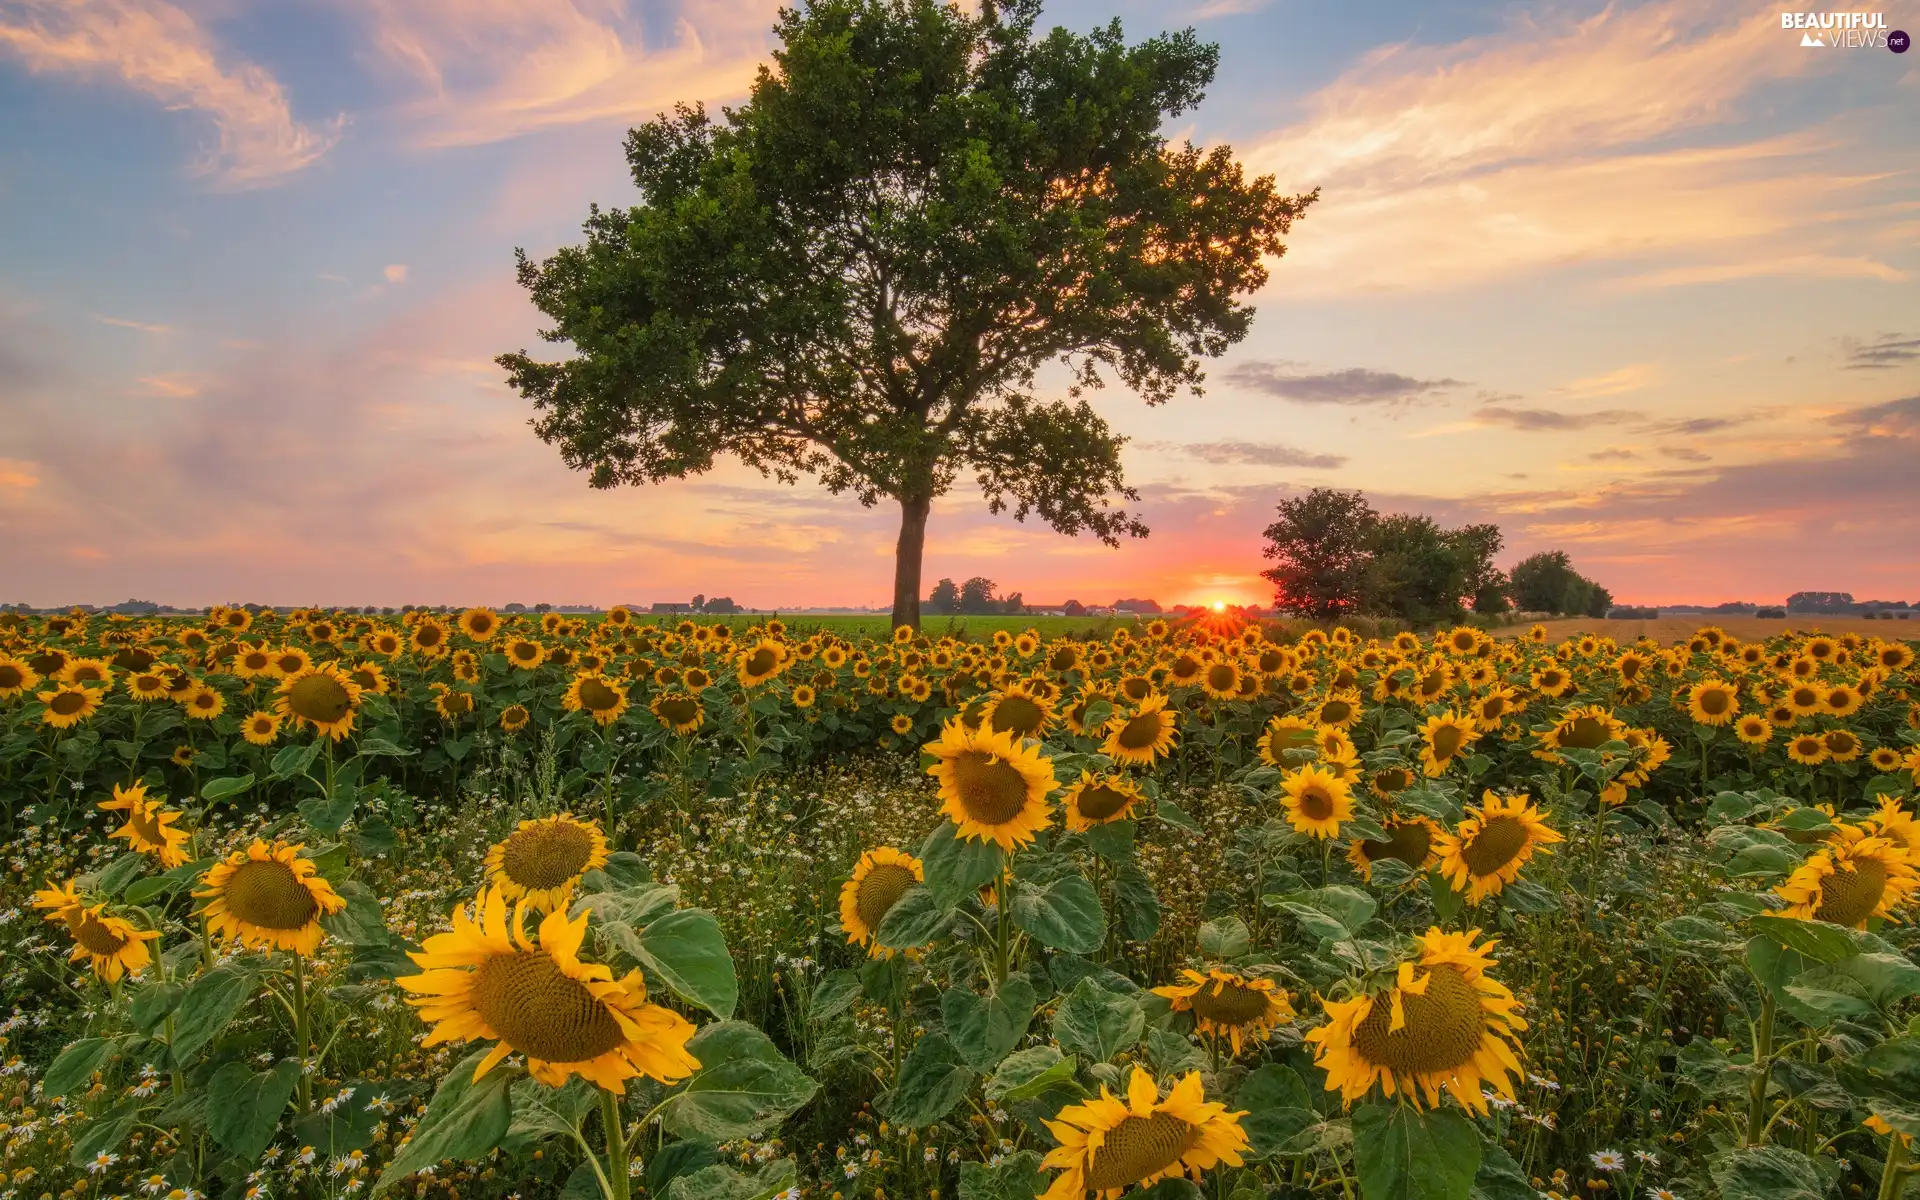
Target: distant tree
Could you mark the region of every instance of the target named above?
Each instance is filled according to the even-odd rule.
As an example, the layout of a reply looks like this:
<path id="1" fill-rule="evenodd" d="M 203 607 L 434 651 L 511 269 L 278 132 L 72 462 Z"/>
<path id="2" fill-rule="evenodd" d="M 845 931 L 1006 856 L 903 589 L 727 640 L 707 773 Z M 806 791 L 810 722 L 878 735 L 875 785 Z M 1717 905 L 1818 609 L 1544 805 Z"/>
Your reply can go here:
<path id="1" fill-rule="evenodd" d="M 506 604 L 502 610 L 505 613 L 512 613 L 516 614 L 528 612 L 527 606 L 522 603 L 515 602 Z"/>
<path id="2" fill-rule="evenodd" d="M 968 580 L 960 586 L 957 610 L 961 614 L 978 615 L 999 612 L 1001 607 L 994 597 L 995 584 L 992 580 L 977 576 Z"/>
<path id="3" fill-rule="evenodd" d="M 1851 612 L 1856 605 L 1852 593 L 1842 592 L 1804 591 L 1788 596 L 1785 608 L 1790 613 L 1840 613 Z"/>
<path id="4" fill-rule="evenodd" d="M 1089 532 L 1111 545 L 1147 529 L 1116 502 L 1138 498 L 1123 480 L 1119 438 L 1078 394 L 1111 374 L 1152 405 L 1202 382 L 1199 362 L 1244 339 L 1252 315 L 1241 299 L 1263 286 L 1290 224 L 1316 197 L 1278 195 L 1270 177 L 1248 179 L 1228 147 L 1170 143 L 1162 127 L 1197 106 L 1216 71 L 1219 51 L 1187 30 L 1128 46 L 1116 21 L 1088 35 L 1034 32 L 1042 0 L 1001 0 L 969 8 L 936 0 L 816 0 L 781 10 L 774 61 L 720 122 L 686 105 L 630 132 L 626 155 L 640 204 L 588 214 L 585 241 L 537 264 L 519 253 L 519 279 L 554 325 L 540 336 L 573 349 L 564 362 L 500 355 L 510 382 L 538 411 L 534 429 L 597 488 L 703 474 L 724 454 L 788 483 L 813 474 L 833 493 L 899 504 L 893 622 L 917 623 L 926 522 L 933 502 L 964 473 L 978 478 L 991 512 L 1035 513 L 1062 534 Z M 1041 400 L 1033 393 L 1037 370 L 1063 358 L 1074 375 L 1068 400 Z"/>
<path id="5" fill-rule="evenodd" d="M 1511 607 L 1508 597 L 1506 575 L 1496 572 L 1495 576 L 1487 581 L 1473 594 L 1472 601 L 1473 611 L 1480 614 L 1497 614 L 1509 611 Z"/>
<path id="6" fill-rule="evenodd" d="M 1363 602 L 1371 553 L 1371 537 L 1380 517 L 1360 493 L 1317 487 L 1303 496 L 1284 500 L 1278 506 L 1279 519 L 1265 529 L 1264 556 L 1277 562 L 1261 574 L 1275 585 L 1275 606 L 1288 612 L 1321 620 L 1333 619 L 1356 611 Z"/>
<path id="7" fill-rule="evenodd" d="M 550 603 L 544 602 L 540 602 L 533 605 L 533 611 L 543 614 L 551 611 L 553 607 Z"/>
<path id="8" fill-rule="evenodd" d="M 1078 617 L 1086 615 L 1086 607 L 1076 599 L 1070 599 L 1063 607 L 1063 615 L 1071 617 Z"/>
<path id="9" fill-rule="evenodd" d="M 1153 599 L 1126 598 L 1115 601 L 1112 607 L 1118 612 L 1125 612 L 1139 614 L 1158 614 L 1162 612 L 1162 607 Z"/>
<path id="10" fill-rule="evenodd" d="M 1554 550 L 1537 553 L 1517 563 L 1510 573 L 1510 592 L 1516 607 L 1524 611 L 1552 612 L 1603 617 L 1612 604 L 1611 592 L 1574 570 L 1567 552 Z"/>
<path id="11" fill-rule="evenodd" d="M 1025 615 L 1026 607 L 1022 593 L 1016 591 L 1005 598 L 1002 604 L 1002 611 L 1010 615 Z"/>
<path id="12" fill-rule="evenodd" d="M 705 612 L 707 601 L 703 594 L 695 594 L 692 599 L 691 604 L 692 610 L 696 612 Z"/>
<path id="13" fill-rule="evenodd" d="M 1389 514 L 1372 522 L 1366 545 L 1367 563 L 1361 575 L 1360 609 L 1370 614 L 1395 616 L 1413 623 L 1429 623 L 1458 616 L 1466 588 L 1469 563 L 1451 535 L 1430 517 L 1414 514 Z"/>
<path id="14" fill-rule="evenodd" d="M 951 578 L 942 578 L 931 591 L 927 606 L 928 612 L 937 615 L 953 615 L 959 611 L 960 601 L 960 591 Z"/>
<path id="15" fill-rule="evenodd" d="M 704 612 L 711 615 L 733 615 L 742 611 L 741 607 L 730 597 L 721 597 L 706 598 L 703 608 Z"/>

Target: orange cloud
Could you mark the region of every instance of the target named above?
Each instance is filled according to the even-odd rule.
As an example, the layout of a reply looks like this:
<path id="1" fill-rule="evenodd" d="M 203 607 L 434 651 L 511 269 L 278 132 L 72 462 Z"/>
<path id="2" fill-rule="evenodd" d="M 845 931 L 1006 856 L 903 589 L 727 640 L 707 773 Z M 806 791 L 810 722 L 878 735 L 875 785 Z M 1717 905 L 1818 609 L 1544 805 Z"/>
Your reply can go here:
<path id="1" fill-rule="evenodd" d="M 29 489 L 36 487 L 40 482 L 36 463 L 7 459 L 0 459 L 0 488 Z"/>
<path id="2" fill-rule="evenodd" d="M 35 71 L 112 77 L 172 108 L 196 110 L 212 120 L 217 142 L 193 167 L 223 188 L 240 189 L 272 184 L 318 160 L 340 139 L 343 118 L 318 129 L 294 121 L 282 86 L 266 69 L 251 63 L 223 64 L 209 34 L 191 15 L 164 0 L 15 0 L 0 10 L 0 46 Z"/>

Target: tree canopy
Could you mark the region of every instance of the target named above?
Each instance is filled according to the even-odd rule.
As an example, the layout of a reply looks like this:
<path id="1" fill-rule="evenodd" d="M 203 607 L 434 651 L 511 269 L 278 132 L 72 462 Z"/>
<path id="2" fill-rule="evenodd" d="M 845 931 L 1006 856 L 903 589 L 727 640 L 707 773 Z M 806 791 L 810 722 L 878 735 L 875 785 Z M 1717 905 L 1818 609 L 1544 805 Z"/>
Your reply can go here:
<path id="1" fill-rule="evenodd" d="M 535 407 L 534 429 L 595 487 L 653 483 L 707 471 L 727 454 L 785 483 L 807 475 L 870 506 L 889 499 L 900 506 L 893 620 L 917 623 L 924 530 L 932 502 L 970 472 L 991 509 L 1109 542 L 1146 533 L 1123 477 L 1118 437 L 1082 395 L 1114 378 L 1152 405 L 1203 382 L 1199 362 L 1245 337 L 1253 311 L 1239 299 L 1263 286 L 1284 234 L 1315 196 L 1280 196 L 1269 177 L 1248 179 L 1228 148 L 1171 143 L 1161 125 L 1197 106 L 1216 69 L 1219 51 L 1187 30 L 1128 45 L 1117 21 L 1084 36 L 1060 29 L 1037 35 L 1038 0 L 983 3 L 977 15 L 933 0 L 818 0 L 781 13 L 773 65 L 761 69 L 747 102 L 718 119 L 687 105 L 631 131 L 625 149 L 640 202 L 620 210 L 590 207 L 585 240 L 537 263 L 517 251 L 520 281 L 552 324 L 540 336 L 573 349 L 561 362 L 502 354 L 509 380 Z M 1065 398 L 1041 396 L 1037 374 L 1049 362 L 1065 366 Z"/>

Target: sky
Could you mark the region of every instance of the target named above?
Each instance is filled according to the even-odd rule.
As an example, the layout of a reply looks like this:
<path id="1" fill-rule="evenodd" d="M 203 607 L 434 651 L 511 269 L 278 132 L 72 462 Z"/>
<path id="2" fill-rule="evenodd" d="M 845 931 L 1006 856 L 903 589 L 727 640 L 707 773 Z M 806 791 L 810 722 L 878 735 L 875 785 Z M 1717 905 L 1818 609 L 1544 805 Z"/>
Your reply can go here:
<path id="1" fill-rule="evenodd" d="M 1518 4 L 1404 0 L 1075 0 L 1048 5 L 1042 23 L 1086 31 L 1117 16 L 1133 41 L 1186 25 L 1223 47 L 1216 85 L 1168 134 L 1234 152 L 1283 191 L 1322 190 L 1259 294 L 1250 336 L 1208 367 L 1205 394 L 1151 409 L 1116 385 L 1094 398 L 1118 432 L 1150 536 L 1115 549 L 993 514 L 964 483 L 935 506 L 925 578 L 986 576 L 1033 601 L 1267 602 L 1260 537 L 1280 501 L 1318 485 L 1363 490 L 1377 508 L 1502 526 L 1505 562 L 1556 547 L 1625 603 L 1776 601 L 1797 589 L 1846 590 L 1865 600 L 1920 598 L 1920 55 L 1873 46 L 1805 45 L 1775 7 L 1725 0 Z M 493 356 L 511 350 L 556 353 L 512 271 L 515 246 L 538 258 L 577 241 L 588 206 L 634 203 L 621 149 L 626 129 L 681 101 L 738 102 L 772 47 L 776 4 L 732 0 L 0 0 L 0 602 L 370 604 L 639 603 L 721 594 L 760 608 L 887 603 L 898 512 L 766 480 L 736 463 L 669 484 L 595 492 L 534 434 Z M 1920 3 L 1883 11 L 1884 28 L 1920 30 Z"/>

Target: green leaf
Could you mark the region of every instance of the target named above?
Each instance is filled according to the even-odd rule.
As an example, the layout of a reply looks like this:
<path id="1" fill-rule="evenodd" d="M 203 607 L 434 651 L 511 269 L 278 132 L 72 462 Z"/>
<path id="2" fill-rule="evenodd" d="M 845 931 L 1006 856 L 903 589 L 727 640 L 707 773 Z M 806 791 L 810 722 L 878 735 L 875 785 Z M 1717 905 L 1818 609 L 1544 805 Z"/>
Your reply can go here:
<path id="1" fill-rule="evenodd" d="M 42 1090 L 50 1098 L 73 1095 L 90 1085 L 92 1075 L 118 1056 L 117 1044 L 114 1039 L 91 1037 L 78 1040 L 66 1046 L 47 1069 L 42 1081 Z"/>
<path id="2" fill-rule="evenodd" d="M 941 996 L 942 1015 L 947 1035 L 966 1063 L 974 1069 L 983 1072 L 992 1070 L 1024 1037 L 1035 1011 L 1036 997 L 1032 984 L 1021 976 L 1010 976 L 994 996 L 980 996 L 969 989 L 951 988 Z"/>
<path id="3" fill-rule="evenodd" d="M 1105 942 L 1106 920 L 1097 894 L 1091 883 L 1082 876 L 1071 873 L 1042 886 L 1023 881 L 1016 883 L 1011 904 L 1011 912 L 1015 925 L 1044 946 L 1080 954 L 1091 954 Z"/>
<path id="4" fill-rule="evenodd" d="M 355 1079 L 345 1086 L 353 1092 L 343 1100 L 330 1096 L 331 1108 L 324 1104 L 294 1122 L 293 1133 L 298 1145 L 314 1147 L 319 1155 L 331 1157 L 371 1146 L 375 1132 L 385 1117 L 384 1111 L 389 1103 L 410 1097 L 425 1089 L 423 1085 L 408 1081 Z"/>
<path id="5" fill-rule="evenodd" d="M 1795 1151 L 1771 1145 L 1734 1150 L 1713 1160 L 1710 1170 L 1722 1200 L 1820 1200 L 1826 1189 L 1813 1160 Z"/>
<path id="6" fill-rule="evenodd" d="M 1920 967 L 1902 955 L 1883 953 L 1864 953 L 1840 960 L 1830 970 L 1842 973 L 1859 984 L 1873 1004 L 1888 1009 L 1900 1001 L 1920 993 Z"/>
<path id="7" fill-rule="evenodd" d="M 591 888 L 572 905 L 571 915 L 576 916 L 583 911 L 591 912 L 599 923 L 623 923 L 638 929 L 677 909 L 680 890 L 675 886 L 643 881 L 630 886 L 618 886 L 612 877 L 597 869 L 583 875 L 582 886 Z M 596 883 L 615 885 L 604 888 L 592 887 Z"/>
<path id="8" fill-rule="evenodd" d="M 936 1123 L 964 1097 L 976 1078 L 975 1073 L 965 1065 L 949 1040 L 939 1033 L 928 1033 L 920 1039 L 901 1067 L 897 1086 L 886 1096 L 884 1112 L 895 1123 L 910 1127 L 921 1127 Z"/>
<path id="9" fill-rule="evenodd" d="M 309 797 L 300 801 L 297 807 L 302 819 L 315 831 L 330 836 L 339 833 L 352 813 L 359 797 L 359 787 L 351 781 L 337 780 L 331 794 Z"/>
<path id="10" fill-rule="evenodd" d="M 347 880 L 335 885 L 335 889 L 346 901 L 346 907 L 339 912 L 322 916 L 319 923 L 328 935 L 351 947 L 386 945 L 391 939 L 378 898 L 368 886 L 356 880 Z"/>
<path id="11" fill-rule="evenodd" d="M 1761 914 L 1750 918 L 1750 925 L 1756 931 L 1816 962 L 1832 963 L 1857 953 L 1858 948 L 1849 932 L 1840 926 L 1818 921 L 1793 919 L 1775 915 Z"/>
<path id="12" fill-rule="evenodd" d="M 1159 819 L 1189 832 L 1201 832 L 1201 827 L 1195 820 L 1174 803 L 1163 799 L 1156 804 L 1155 814 Z"/>
<path id="13" fill-rule="evenodd" d="M 951 820 L 944 821 L 927 836 L 920 851 L 926 887 L 937 907 L 949 912 L 977 892 L 979 888 L 996 879 L 1005 863 L 1005 856 L 998 844 L 991 841 L 959 838 L 957 828 Z"/>
<path id="14" fill-rule="evenodd" d="M 1251 945 L 1251 934 L 1247 925 L 1238 917 L 1228 916 L 1207 921 L 1198 928 L 1197 938 L 1201 953 L 1211 959 L 1223 960 L 1235 958 L 1247 953 Z"/>
<path id="15" fill-rule="evenodd" d="M 1145 873 L 1135 863 L 1129 862 L 1122 865 L 1116 874 L 1114 882 L 1114 896 L 1122 928 L 1129 939 L 1142 942 L 1151 940 L 1158 931 L 1162 918 L 1162 910 L 1151 883 Z"/>
<path id="16" fill-rule="evenodd" d="M 1183 1074 L 1189 1071 L 1210 1069 L 1209 1057 L 1187 1037 L 1169 1030 L 1149 1026 L 1145 1035 L 1146 1056 L 1160 1077 L 1168 1077 Z"/>
<path id="17" fill-rule="evenodd" d="M 145 855 L 138 852 L 131 852 L 117 857 L 105 867 L 93 875 L 90 890 L 109 896 L 116 896 L 145 871 L 149 861 Z"/>
<path id="18" fill-rule="evenodd" d="M 128 905 L 141 906 L 161 897 L 175 892 L 187 885 L 183 882 L 164 875 L 136 878 L 126 888 L 121 898 Z"/>
<path id="19" fill-rule="evenodd" d="M 1911 1137 L 1920 1136 L 1920 1103 L 1899 1101 L 1876 1096 L 1869 1101 L 1870 1110 L 1895 1131 Z"/>
<path id="20" fill-rule="evenodd" d="M 797 1177 L 796 1161 L 789 1157 L 774 1160 L 763 1165 L 756 1173 L 749 1175 L 728 1165 L 718 1163 L 674 1176 L 665 1193 L 667 1200 L 768 1200 L 792 1188 Z"/>
<path id="21" fill-rule="evenodd" d="M 1131 854 L 1135 841 L 1137 825 L 1132 819 L 1099 824 L 1084 832 L 1083 836 L 1090 850 L 1100 857 L 1115 863 L 1124 862 Z"/>
<path id="22" fill-rule="evenodd" d="M 682 1140 L 669 1143 L 647 1159 L 645 1180 L 649 1195 L 664 1195 L 672 1180 L 681 1174 L 690 1174 L 719 1161 L 721 1154 L 718 1148 L 703 1142 Z M 602 1194 L 596 1180 L 593 1185 L 593 1196 L 598 1199 Z"/>
<path id="23" fill-rule="evenodd" d="M 171 1048 L 172 1062 L 182 1067 L 187 1066 L 196 1054 L 223 1030 L 255 993 L 258 980 L 253 970 L 236 960 L 218 965 L 195 980 L 181 999 L 175 1013 L 175 1025 Z"/>
<path id="24" fill-rule="evenodd" d="M 1131 996 L 1108 991 L 1090 978 L 1083 978 L 1061 1004 L 1054 1017 L 1053 1030 L 1055 1040 L 1067 1050 L 1085 1055 L 1094 1062 L 1105 1062 L 1138 1043 L 1145 1029 L 1145 1017 L 1138 1001 Z"/>
<path id="25" fill-rule="evenodd" d="M 738 984 L 734 965 L 715 914 L 703 909 L 680 909 L 656 919 L 639 931 L 634 953 L 650 969 L 658 973 L 679 995 L 724 1019 L 731 1015 L 738 1000 Z"/>
<path id="26" fill-rule="evenodd" d="M 1471 1121 L 1455 1109 L 1437 1109 L 1423 1113 L 1403 1105 L 1369 1104 L 1356 1109 L 1352 1117 L 1354 1162 L 1364 1200 L 1467 1200 L 1482 1159 L 1481 1138 Z"/>
<path id="27" fill-rule="evenodd" d="M 151 1036 L 161 1028 L 167 1016 L 175 1011 L 188 990 L 187 984 L 175 981 L 161 981 L 157 979 L 141 985 L 134 994 L 129 1010 L 129 1015 L 135 1027 L 141 1034 Z"/>
<path id="28" fill-rule="evenodd" d="M 1311 934 L 1324 939 L 1339 940 L 1350 937 L 1373 916 L 1378 904 L 1368 893 L 1351 887 L 1335 886 L 1286 895 L 1273 902 L 1275 906 L 1291 915 Z"/>
<path id="29" fill-rule="evenodd" d="M 417 751 L 404 747 L 384 738 L 372 736 L 361 738 L 357 745 L 357 750 L 360 755 L 372 757 L 382 756 L 393 757 L 413 756 Z"/>
<path id="30" fill-rule="evenodd" d="M 256 778 L 251 772 L 240 776 L 210 779 L 203 784 L 200 791 L 200 797 L 204 802 L 213 803 L 244 793 L 252 787 Z"/>
<path id="31" fill-rule="evenodd" d="M 318 740 L 304 744 L 289 744 L 277 752 L 271 763 L 271 773 L 275 779 L 282 780 L 305 773 L 322 749 Z"/>
<path id="32" fill-rule="evenodd" d="M 205 1117 L 209 1133 L 219 1145 L 249 1165 L 257 1160 L 266 1148 L 294 1092 L 300 1068 L 296 1060 L 283 1060 L 265 1072 L 253 1073 L 243 1062 L 230 1062 L 222 1066 L 209 1081 L 205 1095 Z"/>
<path id="33" fill-rule="evenodd" d="M 724 1020 L 704 1026 L 688 1043 L 688 1049 L 702 1066 L 663 1107 L 663 1124 L 670 1135 L 719 1142 L 760 1135 L 778 1125 L 812 1098 L 819 1085 L 782 1055 L 765 1033 L 742 1021 Z"/>
<path id="34" fill-rule="evenodd" d="M 531 1078 L 521 1079 L 511 1087 L 512 1121 L 501 1143 L 503 1151 L 517 1153 L 548 1137 L 568 1137 L 577 1132 L 588 1115 L 598 1105 L 598 1090 L 591 1084 L 576 1076 L 568 1079 L 564 1087 L 554 1088 Z"/>
<path id="35" fill-rule="evenodd" d="M 492 1151 L 507 1133 L 512 1121 L 510 1089 L 518 1073 L 498 1066 L 476 1082 L 472 1074 L 493 1048 L 485 1047 L 465 1057 L 445 1076 L 406 1145 L 402 1146 L 382 1172 L 373 1190 L 376 1194 L 404 1178 L 444 1160 L 475 1161 Z"/>
<path id="36" fill-rule="evenodd" d="M 1278 1153 L 1286 1144 L 1321 1119 L 1313 1107 L 1306 1085 L 1297 1072 L 1282 1064 L 1265 1064 L 1247 1075 L 1235 1091 L 1232 1107 L 1247 1112 L 1241 1123 L 1255 1158 L 1266 1158 Z"/>
<path id="37" fill-rule="evenodd" d="M 959 1167 L 959 1200 L 1032 1200 L 1045 1189 L 1047 1182 L 1041 1168 L 1041 1155 L 1032 1151 L 1020 1151 L 1003 1158 L 996 1164 L 964 1162 Z"/>
<path id="38" fill-rule="evenodd" d="M 68 1155 L 68 1163 L 75 1167 L 84 1167 L 100 1154 L 114 1152 L 130 1132 L 140 1116 L 141 1100 L 126 1100 L 95 1115 L 75 1140 Z"/>
<path id="39" fill-rule="evenodd" d="M 827 973 L 814 988 L 809 1005 L 808 1018 L 813 1021 L 824 1021 L 847 1010 L 861 994 L 862 984 L 858 971 L 842 968 Z"/>
<path id="40" fill-rule="evenodd" d="M 1007 1056 L 985 1086 L 986 1097 L 991 1100 L 1018 1100 L 1036 1097 L 1057 1085 L 1072 1084 L 1076 1070 L 1076 1060 L 1070 1056 L 1064 1056 L 1053 1046 L 1044 1045 L 1017 1051 Z"/>
<path id="41" fill-rule="evenodd" d="M 1539 1193 L 1532 1187 L 1525 1173 L 1507 1151 L 1496 1142 L 1490 1140 L 1483 1144 L 1482 1158 L 1474 1179 L 1471 1194 L 1472 1200 L 1538 1200 Z"/>
<path id="42" fill-rule="evenodd" d="M 875 939 L 882 947 L 898 950 L 917 948 L 931 942 L 947 922 L 949 914 L 939 908 L 929 890 L 922 884 L 909 888 L 888 911 L 875 935 Z"/>

